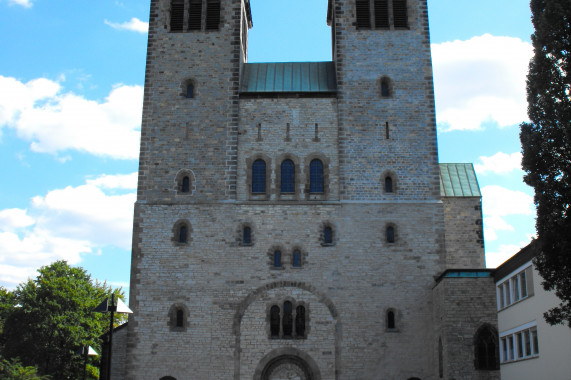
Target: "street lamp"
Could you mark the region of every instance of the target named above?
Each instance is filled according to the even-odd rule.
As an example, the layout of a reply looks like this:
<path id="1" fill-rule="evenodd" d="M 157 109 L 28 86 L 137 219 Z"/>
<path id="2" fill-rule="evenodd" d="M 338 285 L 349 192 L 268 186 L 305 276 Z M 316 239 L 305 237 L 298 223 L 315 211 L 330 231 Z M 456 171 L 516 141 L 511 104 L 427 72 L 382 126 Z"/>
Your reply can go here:
<path id="1" fill-rule="evenodd" d="M 78 354 L 84 357 L 84 363 L 83 380 L 86 380 L 86 371 L 88 356 L 96 356 L 98 355 L 96 351 L 90 346 L 88 345 L 84 345 L 76 351 L 76 354 Z"/>
<path id="2" fill-rule="evenodd" d="M 115 295 L 113 292 L 111 295 L 111 301 L 112 302 L 108 303 L 108 297 L 100 304 L 94 309 L 95 312 L 110 313 L 109 341 L 109 347 L 107 361 L 106 376 L 106 380 L 110 380 L 111 376 L 112 349 L 113 325 L 114 312 L 121 313 L 133 313 L 132 310 L 123 303 L 120 298 L 117 299 L 117 303 L 115 306 Z"/>

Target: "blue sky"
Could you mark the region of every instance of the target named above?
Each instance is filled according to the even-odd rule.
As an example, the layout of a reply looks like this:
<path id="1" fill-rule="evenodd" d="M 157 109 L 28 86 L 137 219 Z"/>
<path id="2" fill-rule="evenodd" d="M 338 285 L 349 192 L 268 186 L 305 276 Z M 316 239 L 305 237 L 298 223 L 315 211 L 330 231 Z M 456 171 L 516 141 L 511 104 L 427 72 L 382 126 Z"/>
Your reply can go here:
<path id="1" fill-rule="evenodd" d="M 137 161 L 144 77 L 149 0 L 0 0 L 0 286 L 12 287 L 34 275 L 37 268 L 59 259 L 84 267 L 97 279 L 128 287 L 133 204 L 135 200 Z M 525 0 L 482 0 L 478 1 L 428 0 L 434 70 L 440 162 L 474 162 L 483 196 L 486 255 L 487 265 L 494 268 L 519 250 L 534 234 L 533 192 L 522 181 L 520 166 L 519 123 L 526 120 L 525 77 L 532 52 L 529 3 Z M 250 31 L 249 62 L 274 61 L 318 61 L 331 59 L 330 31 L 326 24 L 326 0 L 251 0 L 254 28 Z"/>

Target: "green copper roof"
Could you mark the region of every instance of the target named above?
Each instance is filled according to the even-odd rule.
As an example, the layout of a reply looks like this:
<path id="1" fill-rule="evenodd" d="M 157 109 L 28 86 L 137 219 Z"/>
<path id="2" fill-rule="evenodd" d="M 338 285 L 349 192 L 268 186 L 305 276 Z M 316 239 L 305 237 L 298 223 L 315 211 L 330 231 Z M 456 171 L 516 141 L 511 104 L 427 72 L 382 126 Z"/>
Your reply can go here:
<path id="1" fill-rule="evenodd" d="M 284 63 L 248 63 L 244 64 L 241 81 L 240 90 L 241 93 L 288 93 L 299 92 L 336 92 L 337 88 L 335 74 L 335 70 L 333 62 L 286 62 Z"/>
<path id="2" fill-rule="evenodd" d="M 474 169 L 472 163 L 440 163 L 440 182 L 441 196 L 446 197 L 481 197 L 479 187 Z"/>

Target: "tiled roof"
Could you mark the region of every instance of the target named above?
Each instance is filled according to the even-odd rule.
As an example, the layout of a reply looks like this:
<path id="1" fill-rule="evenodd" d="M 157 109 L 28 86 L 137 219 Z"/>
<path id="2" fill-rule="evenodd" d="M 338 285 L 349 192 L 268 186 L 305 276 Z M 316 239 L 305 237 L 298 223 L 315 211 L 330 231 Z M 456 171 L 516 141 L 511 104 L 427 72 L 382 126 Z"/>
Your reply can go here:
<path id="1" fill-rule="evenodd" d="M 479 186 L 473 166 L 471 163 L 440 163 L 440 182 L 441 196 L 446 197 L 481 197 Z"/>
<path id="2" fill-rule="evenodd" d="M 299 93 L 303 92 L 310 93 L 336 92 L 337 90 L 334 62 L 284 62 L 282 63 L 248 63 L 244 64 L 241 81 L 240 89 L 240 93 Z"/>

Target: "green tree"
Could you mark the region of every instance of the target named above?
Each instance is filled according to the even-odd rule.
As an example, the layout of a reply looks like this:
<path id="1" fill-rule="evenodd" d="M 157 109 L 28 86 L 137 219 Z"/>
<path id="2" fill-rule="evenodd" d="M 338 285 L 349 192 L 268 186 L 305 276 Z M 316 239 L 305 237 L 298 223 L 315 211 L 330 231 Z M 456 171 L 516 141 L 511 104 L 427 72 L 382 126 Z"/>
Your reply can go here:
<path id="1" fill-rule="evenodd" d="M 525 172 L 524 181 L 534 188 L 535 194 L 534 200 L 537 207 L 536 229 L 541 251 L 535 259 L 535 263 L 544 281 L 542 285 L 547 290 L 554 290 L 561 301 L 559 305 L 551 309 L 544 314 L 546 321 L 551 324 L 566 323 L 571 327 L 571 130 L 571 0 L 531 0 L 530 4 L 535 32 L 532 36 L 534 56 L 531 60 L 527 83 L 528 114 L 531 122 L 522 124 L 520 133 L 523 155 L 522 166 Z"/>
<path id="2" fill-rule="evenodd" d="M 8 360 L 4 359 L 0 359 L 0 379 L 7 380 L 51 380 L 51 376 L 41 376 L 37 374 L 37 368 L 32 366 L 25 367 L 16 359 Z"/>
<path id="3" fill-rule="evenodd" d="M 3 356 L 10 358 L 17 358 L 26 366 L 36 366 L 41 375 L 49 375 L 58 380 L 81 378 L 84 360 L 74 352 L 85 343 L 90 345 L 100 353 L 100 336 L 108 330 L 108 315 L 92 311 L 112 290 L 105 284 L 93 283 L 89 275 L 81 268 L 70 267 L 65 261 L 59 261 L 47 266 L 40 268 L 38 277 L 19 285 L 13 293 L 13 303 L 17 307 L 12 307 L 6 318 L 2 334 L 3 348 Z M 118 296 L 122 296 L 119 289 L 114 291 Z M 99 359 L 90 359 L 93 365 Z"/>

